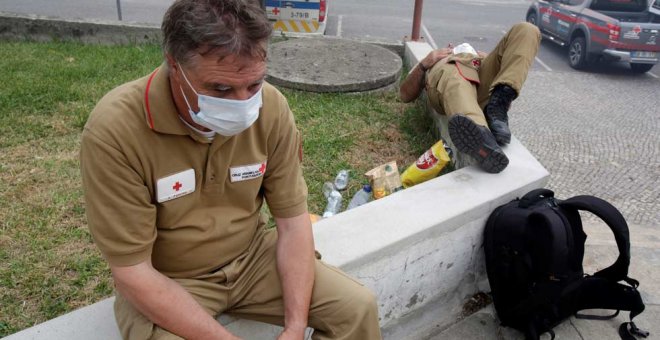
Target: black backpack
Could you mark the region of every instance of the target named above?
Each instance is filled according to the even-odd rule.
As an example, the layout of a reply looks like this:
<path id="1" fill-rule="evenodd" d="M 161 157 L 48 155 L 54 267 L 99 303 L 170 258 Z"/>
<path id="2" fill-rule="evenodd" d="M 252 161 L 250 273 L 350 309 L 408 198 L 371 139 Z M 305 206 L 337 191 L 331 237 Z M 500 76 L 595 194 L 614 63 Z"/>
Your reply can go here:
<path id="1" fill-rule="evenodd" d="M 592 196 L 578 196 L 565 200 L 556 199 L 552 191 L 545 189 L 537 189 L 494 210 L 486 223 L 484 241 L 487 272 L 495 308 L 502 325 L 515 328 L 524 333 L 527 339 L 539 339 L 540 333 L 549 332 L 554 340 L 552 328 L 574 314 L 579 318 L 598 319 L 609 319 L 615 317 L 621 310 L 630 311 L 630 322 L 623 323 L 618 330 L 622 339 L 635 339 L 634 334 L 645 338 L 649 333 L 637 328 L 631 320 L 646 308 L 637 289 L 639 282 L 628 277 L 630 258 L 629 230 L 625 220 L 619 211 L 606 201 Z M 583 230 L 579 210 L 589 211 L 603 220 L 613 232 L 620 255 L 614 264 L 591 275 L 585 275 L 583 269 L 584 244 L 587 236 Z M 617 310 L 612 316 L 582 315 L 577 312 L 586 309 L 606 309 Z"/>

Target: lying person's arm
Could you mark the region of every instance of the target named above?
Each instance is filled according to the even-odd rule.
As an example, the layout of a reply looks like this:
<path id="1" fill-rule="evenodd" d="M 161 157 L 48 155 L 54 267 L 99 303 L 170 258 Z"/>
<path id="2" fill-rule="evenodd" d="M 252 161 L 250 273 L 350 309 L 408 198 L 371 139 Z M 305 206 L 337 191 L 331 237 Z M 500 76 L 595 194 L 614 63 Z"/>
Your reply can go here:
<path id="1" fill-rule="evenodd" d="M 409 102 L 415 100 L 421 93 L 424 88 L 424 83 L 425 73 L 439 61 L 445 58 L 451 54 L 451 44 L 450 47 L 434 50 L 432 51 L 414 67 L 403 82 L 400 88 L 400 99 L 404 102 Z"/>

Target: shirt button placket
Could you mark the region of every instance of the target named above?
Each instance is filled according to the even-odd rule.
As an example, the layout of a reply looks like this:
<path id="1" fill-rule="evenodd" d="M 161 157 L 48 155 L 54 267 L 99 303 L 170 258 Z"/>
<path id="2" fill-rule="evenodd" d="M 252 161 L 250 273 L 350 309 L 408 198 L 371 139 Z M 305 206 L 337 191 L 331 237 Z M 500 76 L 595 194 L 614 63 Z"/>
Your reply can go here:
<path id="1" fill-rule="evenodd" d="M 212 163 L 212 154 L 211 150 L 212 150 L 211 144 L 209 144 L 209 146 L 207 150 L 206 165 L 207 183 L 212 185 L 215 181 L 215 174 L 211 165 Z"/>

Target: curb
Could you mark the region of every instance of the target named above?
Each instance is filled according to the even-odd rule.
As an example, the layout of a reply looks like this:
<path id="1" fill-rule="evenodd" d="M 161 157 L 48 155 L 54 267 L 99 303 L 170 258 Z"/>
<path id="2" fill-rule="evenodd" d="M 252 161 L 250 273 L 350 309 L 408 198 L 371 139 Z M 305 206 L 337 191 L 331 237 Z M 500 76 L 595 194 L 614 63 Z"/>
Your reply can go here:
<path id="1" fill-rule="evenodd" d="M 161 39 L 160 27 L 134 23 L 125 23 L 119 24 L 113 21 L 78 21 L 34 15 L 21 15 L 4 12 L 0 12 L 0 39 L 11 41 L 36 41 L 40 42 L 63 41 L 70 41 L 88 44 L 126 44 L 159 43 Z"/>

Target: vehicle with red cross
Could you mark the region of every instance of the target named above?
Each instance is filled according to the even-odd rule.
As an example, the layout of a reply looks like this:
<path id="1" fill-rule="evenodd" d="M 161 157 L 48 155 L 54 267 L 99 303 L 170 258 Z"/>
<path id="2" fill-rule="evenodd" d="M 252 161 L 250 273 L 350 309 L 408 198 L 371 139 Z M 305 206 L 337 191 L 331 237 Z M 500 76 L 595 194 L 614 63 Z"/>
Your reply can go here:
<path id="1" fill-rule="evenodd" d="M 295 35 L 300 34 L 324 34 L 326 26 L 327 10 L 327 0 L 301 0 L 297 1 L 275 0 L 264 0 L 263 2 L 268 18 L 274 21 L 273 26 L 275 34 Z"/>
<path id="2" fill-rule="evenodd" d="M 534 0 L 527 13 L 527 21 L 538 26 L 544 38 L 563 46 L 568 45 L 568 59 L 570 66 L 576 69 L 582 69 L 595 60 L 621 61 L 630 63 L 631 70 L 636 73 L 644 73 L 652 69 L 660 60 L 660 45 L 658 41 L 660 29 L 660 14 L 656 14 L 652 2 L 645 0 Z"/>

